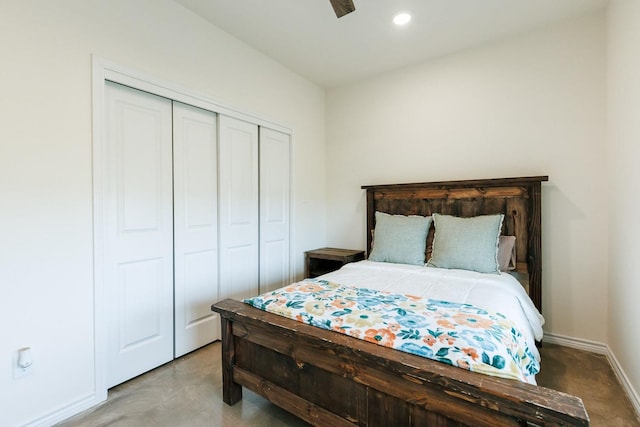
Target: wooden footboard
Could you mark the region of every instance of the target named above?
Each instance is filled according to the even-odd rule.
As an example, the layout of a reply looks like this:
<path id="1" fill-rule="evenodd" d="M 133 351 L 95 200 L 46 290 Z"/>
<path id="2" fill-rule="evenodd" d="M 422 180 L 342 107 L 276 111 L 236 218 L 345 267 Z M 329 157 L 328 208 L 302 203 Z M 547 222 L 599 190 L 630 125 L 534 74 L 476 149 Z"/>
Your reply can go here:
<path id="1" fill-rule="evenodd" d="M 224 300 L 212 306 L 212 310 L 221 314 L 223 341 L 223 400 L 231 406 L 241 399 L 244 386 L 313 425 L 408 426 L 527 426 L 557 425 L 588 426 L 589 419 L 581 399 L 560 392 L 515 381 L 490 377 L 384 347 L 334 332 L 318 328 L 259 310 L 236 300 Z"/>

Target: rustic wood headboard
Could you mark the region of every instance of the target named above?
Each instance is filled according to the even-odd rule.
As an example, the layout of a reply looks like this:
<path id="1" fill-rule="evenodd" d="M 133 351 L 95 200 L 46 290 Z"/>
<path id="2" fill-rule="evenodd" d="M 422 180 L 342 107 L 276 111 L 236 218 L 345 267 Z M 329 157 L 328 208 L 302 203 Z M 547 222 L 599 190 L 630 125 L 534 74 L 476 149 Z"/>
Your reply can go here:
<path id="1" fill-rule="evenodd" d="M 367 200 L 367 250 L 370 254 L 372 242 L 372 231 L 375 227 L 375 211 L 394 214 L 427 216 L 436 213 L 466 217 L 489 214 L 505 214 L 502 234 L 516 236 L 516 249 L 517 265 L 516 270 L 536 307 L 541 311 L 541 183 L 548 180 L 548 176 L 452 181 L 407 184 L 373 185 L 361 186 L 366 190 Z M 433 230 L 429 233 L 431 240 Z"/>

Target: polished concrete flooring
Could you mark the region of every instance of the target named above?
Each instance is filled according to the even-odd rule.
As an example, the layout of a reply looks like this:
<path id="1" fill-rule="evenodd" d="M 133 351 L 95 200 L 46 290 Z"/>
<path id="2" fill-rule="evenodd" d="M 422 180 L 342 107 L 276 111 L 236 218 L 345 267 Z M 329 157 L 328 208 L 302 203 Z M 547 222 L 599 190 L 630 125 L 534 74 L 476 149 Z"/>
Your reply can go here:
<path id="1" fill-rule="evenodd" d="M 220 365 L 220 342 L 203 348 L 110 390 L 108 400 L 103 404 L 59 424 L 66 427 L 81 426 L 139 427 L 144 426 L 307 426 L 303 422 L 248 390 L 243 390 L 243 400 L 232 407 L 223 404 Z M 541 351 L 543 360 L 542 370 L 537 379 L 540 385 L 573 394 L 582 398 L 590 416 L 592 426 L 640 426 L 638 419 L 616 378 L 605 356 L 545 343 Z"/>
<path id="2" fill-rule="evenodd" d="M 582 398 L 584 404 L 590 417 L 592 426 L 640 426 L 640 422 L 631 404 L 623 390 L 605 356 L 556 345 L 544 344 L 541 349 L 542 361 L 541 371 L 536 377 L 538 384 L 545 387 L 565 392 Z"/>

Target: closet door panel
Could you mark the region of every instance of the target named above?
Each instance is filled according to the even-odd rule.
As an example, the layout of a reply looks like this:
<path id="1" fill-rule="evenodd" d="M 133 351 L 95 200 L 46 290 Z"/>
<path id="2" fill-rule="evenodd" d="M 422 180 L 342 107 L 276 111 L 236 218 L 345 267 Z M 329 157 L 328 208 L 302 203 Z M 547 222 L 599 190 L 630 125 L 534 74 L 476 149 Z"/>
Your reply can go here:
<path id="1" fill-rule="evenodd" d="M 258 270 L 259 242 L 259 219 L 258 130 L 257 125 L 221 115 L 219 117 L 220 137 L 219 141 L 220 219 L 220 299 L 229 298 L 240 299 L 258 294 L 259 284 Z"/>
<path id="2" fill-rule="evenodd" d="M 174 216 L 175 286 L 175 357 L 178 357 L 220 338 L 219 316 L 210 310 L 211 303 L 218 299 L 218 273 L 217 158 L 217 119 L 214 113 L 180 103 L 174 102 L 173 118 L 174 150 Z"/>
<path id="3" fill-rule="evenodd" d="M 290 283 L 290 157 L 290 136 L 286 134 L 262 127 L 260 131 L 260 292 L 270 291 L 286 285 Z"/>
<path id="4" fill-rule="evenodd" d="M 104 229 L 104 277 L 109 321 L 108 328 L 107 382 L 109 388 L 173 359 L 173 227 L 172 204 L 171 101 L 160 97 L 123 86 L 106 82 L 105 139 L 107 147 L 104 160 L 105 180 L 103 211 Z"/>

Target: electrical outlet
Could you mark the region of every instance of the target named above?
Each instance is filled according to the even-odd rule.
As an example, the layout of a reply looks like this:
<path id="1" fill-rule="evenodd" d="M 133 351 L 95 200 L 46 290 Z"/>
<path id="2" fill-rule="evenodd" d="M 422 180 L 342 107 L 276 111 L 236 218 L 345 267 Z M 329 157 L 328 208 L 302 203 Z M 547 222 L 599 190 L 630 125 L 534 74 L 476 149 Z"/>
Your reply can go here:
<path id="1" fill-rule="evenodd" d="M 16 352 L 13 357 L 13 377 L 14 379 L 18 379 L 23 378 L 32 374 L 33 372 L 33 364 L 31 364 L 25 368 L 21 368 L 18 363 L 19 356 L 19 352 Z"/>

